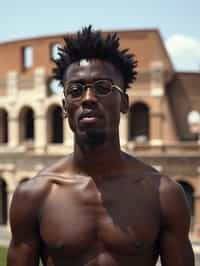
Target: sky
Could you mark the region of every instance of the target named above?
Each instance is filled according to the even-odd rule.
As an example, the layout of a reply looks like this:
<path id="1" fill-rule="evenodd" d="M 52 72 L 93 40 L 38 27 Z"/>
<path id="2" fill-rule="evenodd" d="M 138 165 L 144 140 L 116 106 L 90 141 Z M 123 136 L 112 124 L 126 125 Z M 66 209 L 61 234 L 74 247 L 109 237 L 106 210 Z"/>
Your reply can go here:
<path id="1" fill-rule="evenodd" d="M 97 29 L 107 30 L 128 29 L 159 29 L 169 54 L 175 67 L 178 71 L 200 71 L 200 0 L 169 0 L 165 1 L 157 0 L 141 0 L 137 1 L 131 0 L 116 1 L 112 0 L 83 0 L 70 1 L 64 0 L 51 1 L 43 0 L 8 0 L 2 1 L 0 9 L 0 42 L 10 41 L 25 38 L 58 34 L 63 34 L 67 32 L 73 32 L 84 26 L 91 24 Z"/>

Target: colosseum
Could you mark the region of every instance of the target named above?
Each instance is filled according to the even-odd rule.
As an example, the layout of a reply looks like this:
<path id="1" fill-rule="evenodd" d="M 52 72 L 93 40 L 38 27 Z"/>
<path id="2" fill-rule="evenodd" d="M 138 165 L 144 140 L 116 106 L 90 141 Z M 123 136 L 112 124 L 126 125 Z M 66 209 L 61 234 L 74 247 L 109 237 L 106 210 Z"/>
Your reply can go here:
<path id="1" fill-rule="evenodd" d="M 191 211 L 192 220 L 191 227 L 191 238 L 200 240 L 200 96 L 200 73 L 177 72 L 174 68 L 159 31 L 153 28 L 152 30 L 142 30 L 118 31 L 121 41 L 121 47 L 129 47 L 131 52 L 135 54 L 139 63 L 137 81 L 129 88 L 130 108 L 129 114 L 121 115 L 120 132 L 120 139 L 122 148 L 129 153 L 134 155 L 149 163 L 163 173 L 170 176 L 182 185 Z M 68 153 L 72 152 L 73 142 L 73 136 L 66 121 L 63 119 L 61 106 L 62 90 L 57 81 L 52 78 L 52 66 L 51 58 L 58 57 L 57 50 L 63 41 L 63 35 L 43 37 L 0 43 L 0 56 L 1 60 L 0 71 L 0 230 L 9 230 L 8 210 L 13 193 L 17 185 L 27 179 L 32 177 L 44 167 Z"/>

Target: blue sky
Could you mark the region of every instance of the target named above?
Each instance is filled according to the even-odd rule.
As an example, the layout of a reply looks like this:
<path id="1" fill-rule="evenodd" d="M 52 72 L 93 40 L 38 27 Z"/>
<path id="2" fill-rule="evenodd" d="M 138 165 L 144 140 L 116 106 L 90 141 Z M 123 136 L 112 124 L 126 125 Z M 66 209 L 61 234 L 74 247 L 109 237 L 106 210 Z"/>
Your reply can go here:
<path id="1" fill-rule="evenodd" d="M 196 0 L 186 1 L 187 0 L 150 1 L 138 0 L 140 1 L 128 0 L 124 0 L 119 2 L 112 0 L 96 0 L 74 1 L 60 0 L 56 1 L 38 0 L 31 1 L 19 0 L 8 0 L 1 3 L 0 14 L 0 42 L 9 40 L 25 38 L 37 36 L 58 34 L 62 33 L 75 31 L 85 25 L 92 24 L 95 28 L 100 29 L 112 30 L 119 29 L 135 29 L 158 28 L 165 42 L 167 48 L 177 70 L 183 70 L 200 71 L 200 1 Z"/>

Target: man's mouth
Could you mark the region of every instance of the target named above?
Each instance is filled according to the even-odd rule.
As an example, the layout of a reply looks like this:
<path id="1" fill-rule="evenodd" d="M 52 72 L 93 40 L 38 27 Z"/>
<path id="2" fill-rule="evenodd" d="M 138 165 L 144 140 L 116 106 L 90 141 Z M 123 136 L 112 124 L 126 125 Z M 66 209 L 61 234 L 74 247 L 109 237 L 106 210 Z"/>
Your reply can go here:
<path id="1" fill-rule="evenodd" d="M 96 123 L 98 119 L 102 118 L 100 116 L 100 115 L 95 112 L 90 111 L 86 111 L 82 113 L 81 113 L 79 117 L 79 121 L 82 123 L 88 123 L 88 124 L 92 123 Z"/>

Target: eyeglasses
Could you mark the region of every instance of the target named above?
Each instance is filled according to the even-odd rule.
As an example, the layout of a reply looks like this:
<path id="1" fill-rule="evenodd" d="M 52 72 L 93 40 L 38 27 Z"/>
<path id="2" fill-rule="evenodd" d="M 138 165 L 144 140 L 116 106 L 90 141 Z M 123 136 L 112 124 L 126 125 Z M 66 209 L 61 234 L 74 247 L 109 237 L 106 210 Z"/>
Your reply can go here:
<path id="1" fill-rule="evenodd" d="M 84 95 L 86 91 L 89 87 L 93 89 L 93 91 L 97 97 L 102 97 L 107 96 L 113 92 L 113 89 L 115 89 L 119 91 L 121 93 L 123 93 L 123 91 L 119 86 L 112 84 L 114 83 L 110 80 L 98 80 L 92 83 L 84 84 L 76 82 L 69 83 L 66 87 L 64 91 L 64 93 L 68 100 L 77 101 L 75 100 L 80 100 Z"/>

